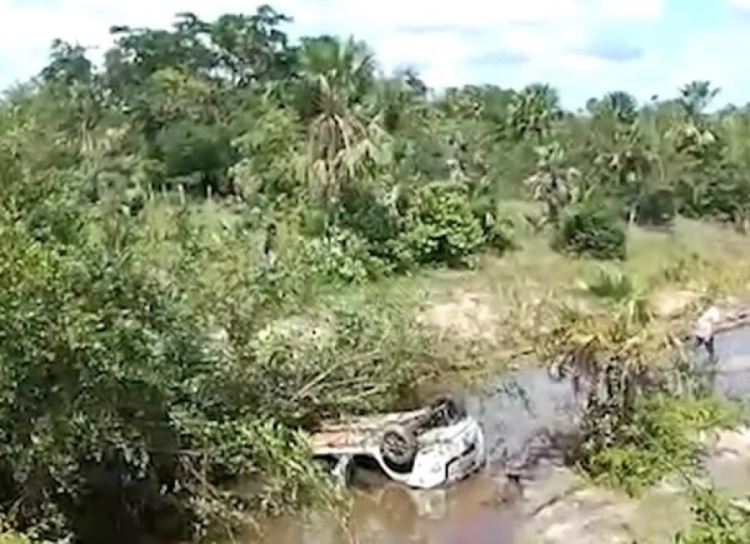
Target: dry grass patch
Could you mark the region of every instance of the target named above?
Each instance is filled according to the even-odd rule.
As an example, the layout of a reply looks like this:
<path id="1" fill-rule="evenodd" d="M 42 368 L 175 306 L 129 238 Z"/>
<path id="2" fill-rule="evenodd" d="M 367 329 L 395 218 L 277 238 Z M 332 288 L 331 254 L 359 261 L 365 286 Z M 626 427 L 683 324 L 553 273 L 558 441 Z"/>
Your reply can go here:
<path id="1" fill-rule="evenodd" d="M 651 231 L 638 228 L 631 229 L 628 259 L 622 263 L 603 263 L 585 259 L 573 259 L 552 251 L 544 237 L 536 236 L 523 240 L 521 248 L 502 257 L 485 257 L 475 271 L 434 271 L 379 287 L 380 296 L 398 296 L 402 301 L 412 296 L 421 322 L 433 327 L 439 340 L 470 347 L 470 353 L 477 357 L 483 345 L 485 355 L 498 359 L 523 348 L 545 328 L 553 329 L 560 307 L 590 310 L 598 303 L 585 288 L 586 283 L 594 281 L 606 271 L 622 274 L 647 296 L 657 327 L 682 327 L 698 308 L 716 299 L 726 299 L 728 295 L 743 296 L 750 288 L 750 239 L 724 228 L 680 219 L 672 232 Z"/>

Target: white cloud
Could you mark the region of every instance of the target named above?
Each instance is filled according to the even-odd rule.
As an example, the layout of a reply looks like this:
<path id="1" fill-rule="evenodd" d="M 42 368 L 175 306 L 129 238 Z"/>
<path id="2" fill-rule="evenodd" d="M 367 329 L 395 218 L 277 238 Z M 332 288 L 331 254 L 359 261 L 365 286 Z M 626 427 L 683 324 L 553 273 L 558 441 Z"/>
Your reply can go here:
<path id="1" fill-rule="evenodd" d="M 483 0 L 462 0 L 458 2 L 428 2 L 424 0 L 382 0 L 375 2 L 360 0 L 333 0 L 327 13 L 333 13 L 339 28 L 348 29 L 372 42 L 379 51 L 387 52 L 382 59 L 387 66 L 410 61 L 424 66 L 426 73 L 457 74 L 460 78 L 454 84 L 467 77 L 467 60 L 494 50 L 501 50 L 531 58 L 559 56 L 559 52 L 583 45 L 602 23 L 614 21 L 652 21 L 660 16 L 663 7 L 660 0 L 637 0 L 626 3 L 609 0 L 526 0 L 519 2 L 487 2 Z M 444 81 L 429 81 L 438 85 Z M 421 28 L 423 32 L 413 32 Z"/>
<path id="2" fill-rule="evenodd" d="M 660 1 L 646 0 L 632 0 L 628 1 L 606 0 L 601 1 L 601 9 L 604 17 L 616 20 L 623 20 L 621 19 L 644 21 L 657 21 L 662 17 L 664 10 L 664 3 Z"/>
<path id="3" fill-rule="evenodd" d="M 750 57 L 750 44 L 747 40 L 748 28 L 741 26 L 731 28 L 715 29 L 697 32 L 686 40 L 682 49 L 683 58 L 690 59 L 690 63 L 678 63 L 674 70 L 670 71 L 671 81 L 674 87 L 681 85 L 691 80 L 710 80 L 715 86 L 723 88 L 719 98 L 742 104 L 750 101 L 750 74 L 746 71 L 738 68 L 737 59 L 746 59 Z"/>
<path id="4" fill-rule="evenodd" d="M 670 49 L 648 50 L 646 57 L 620 65 L 582 52 L 595 37 L 617 25 L 656 25 L 665 16 L 663 0 L 523 0 L 519 2 L 488 2 L 484 0 L 461 0 L 457 3 L 422 0 L 281 0 L 270 3 L 296 20 L 291 34 L 323 31 L 355 35 L 370 42 L 386 70 L 407 64 L 418 67 L 429 84 L 440 87 L 484 80 L 503 85 L 519 86 L 534 81 L 548 81 L 561 88 L 565 101 L 581 104 L 585 96 L 621 88 L 646 97 L 653 92 L 664 92 L 685 81 L 699 77 L 718 78 L 722 86 L 744 84 L 744 78 L 717 60 L 719 53 L 738 52 L 739 34 L 668 37 L 662 45 Z M 164 0 L 148 3 L 123 0 L 62 0 L 49 6 L 33 0 L 23 3 L 6 0 L 0 4 L 0 87 L 18 78 L 27 78 L 43 68 L 50 42 L 57 37 L 104 49 L 111 41 L 107 30 L 114 24 L 163 27 L 169 25 L 178 11 L 191 11 L 208 20 L 226 12 L 252 12 L 261 2 L 242 0 Z M 527 59 L 525 63 L 476 66 L 471 59 L 490 58 L 495 53 Z M 750 0 L 727 0 L 734 5 L 750 9 Z M 638 31 L 625 37 L 639 41 Z M 729 36 L 737 39 L 731 47 Z"/>
<path id="5" fill-rule="evenodd" d="M 556 69 L 561 66 L 578 73 L 590 74 L 607 65 L 594 58 L 565 53 L 583 47 L 603 24 L 615 22 L 653 22 L 661 16 L 663 7 L 661 0 L 636 0 L 626 3 L 609 0 L 525 0 L 521 2 L 487 2 L 483 0 L 462 0 L 458 2 L 440 2 L 389 0 L 374 2 L 362 0 L 330 0 L 326 15 L 335 27 L 362 37 L 374 45 L 385 68 L 391 69 L 399 65 L 410 64 L 417 66 L 429 84 L 435 86 L 455 85 L 477 78 L 470 59 L 488 56 L 497 51 L 530 59 L 530 66 L 537 67 L 528 75 L 527 67 L 521 68 L 497 65 L 498 75 L 510 84 L 520 84 L 545 79 L 544 67 L 552 66 Z"/>

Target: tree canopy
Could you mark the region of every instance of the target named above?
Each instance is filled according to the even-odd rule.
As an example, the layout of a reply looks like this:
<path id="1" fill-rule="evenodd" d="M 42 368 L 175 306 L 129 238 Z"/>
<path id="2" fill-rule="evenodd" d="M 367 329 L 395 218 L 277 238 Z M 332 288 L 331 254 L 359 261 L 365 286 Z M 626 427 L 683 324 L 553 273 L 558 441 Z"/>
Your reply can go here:
<path id="1" fill-rule="evenodd" d="M 226 14 L 211 22 L 180 12 L 169 29 L 112 27 L 113 44 L 98 67 L 79 44 L 54 42 L 47 65 L 33 80 L 7 91 L 0 105 L 0 472 L 0 508 L 8 523 L 38 538 L 61 539 L 73 535 L 85 542 L 143 542 L 148 535 L 170 540 L 199 538 L 214 524 L 254 510 L 274 511 L 291 497 L 302 502 L 317 494 L 317 473 L 304 462 L 306 451 L 296 430 L 313 428 L 322 417 L 392 407 L 412 395 L 416 380 L 437 364 L 412 326 L 395 327 L 389 310 L 331 309 L 328 335 L 320 333 L 309 346 L 301 332 L 283 333 L 270 326 L 299 313 L 316 283 L 356 283 L 429 266 L 466 267 L 480 251 L 501 253 L 514 247 L 513 230 L 497 205 L 507 198 L 540 201 L 539 229 L 549 229 L 554 248 L 606 259 L 624 257 L 627 222 L 668 228 L 676 213 L 747 228 L 750 217 L 750 110 L 740 106 L 709 114 L 706 110 L 719 91 L 706 81 L 689 82 L 671 98 L 642 103 L 622 90 L 589 100 L 584 111 L 565 111 L 554 88 L 539 82 L 518 90 L 491 85 L 431 90 L 413 69 L 385 75 L 366 42 L 326 35 L 288 38 L 289 17 L 266 5 L 251 14 Z M 219 223 L 207 226 L 196 208 L 211 202 L 226 212 Z M 239 478 L 262 479 L 261 489 L 239 494 L 235 487 Z M 263 243 L 266 230 L 277 232 L 278 243 Z M 276 258 L 260 259 L 261 245 Z"/>

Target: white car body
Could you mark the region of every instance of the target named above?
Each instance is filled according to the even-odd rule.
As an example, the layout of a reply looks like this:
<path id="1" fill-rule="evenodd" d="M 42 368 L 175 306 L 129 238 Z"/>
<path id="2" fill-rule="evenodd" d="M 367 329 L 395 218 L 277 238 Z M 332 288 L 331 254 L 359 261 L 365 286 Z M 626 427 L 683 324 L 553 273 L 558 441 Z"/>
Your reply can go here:
<path id="1" fill-rule="evenodd" d="M 370 454 L 377 460 L 389 478 L 414 488 L 429 489 L 453 483 L 463 479 L 484 466 L 486 457 L 484 433 L 476 420 L 468 416 L 453 425 L 431 429 L 419 438 L 419 446 L 413 467 L 409 472 L 404 474 L 391 470 L 383 460 L 378 450 Z"/>
<path id="2" fill-rule="evenodd" d="M 338 434 L 338 440 L 330 439 L 330 434 L 321 440 L 313 441 L 313 451 L 316 456 L 337 459 L 333 472 L 342 482 L 346 482 L 350 465 L 358 455 L 373 458 L 388 478 L 412 488 L 421 489 L 431 489 L 450 484 L 463 479 L 482 468 L 486 461 L 486 447 L 484 433 L 478 422 L 470 416 L 465 416 L 452 424 L 430 428 L 419 434 L 416 456 L 408 471 L 395 470 L 386 462 L 381 453 L 379 440 L 372 440 L 373 434 L 377 437 L 377 433 L 370 433 L 366 431 L 376 425 L 381 426 L 393 421 L 406 420 L 419 414 L 421 410 L 383 416 L 377 420 L 369 419 L 361 419 L 351 423 L 350 430 L 346 431 L 344 426 L 338 426 L 332 431 Z"/>

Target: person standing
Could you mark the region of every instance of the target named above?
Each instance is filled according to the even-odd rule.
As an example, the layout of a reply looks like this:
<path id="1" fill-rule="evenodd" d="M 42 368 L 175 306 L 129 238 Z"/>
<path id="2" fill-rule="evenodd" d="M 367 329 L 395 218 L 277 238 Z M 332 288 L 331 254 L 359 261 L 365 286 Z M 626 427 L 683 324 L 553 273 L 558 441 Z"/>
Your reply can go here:
<path id="1" fill-rule="evenodd" d="M 694 347 L 698 349 L 705 347 L 711 361 L 715 358 L 715 340 L 716 329 L 721 320 L 721 314 L 719 310 L 716 306 L 711 306 L 699 316 L 695 323 L 693 330 Z"/>
<path id="2" fill-rule="evenodd" d="M 266 226 L 265 239 L 263 249 L 263 262 L 266 268 L 271 266 L 276 262 L 277 239 L 277 228 L 275 222 L 271 222 Z"/>

